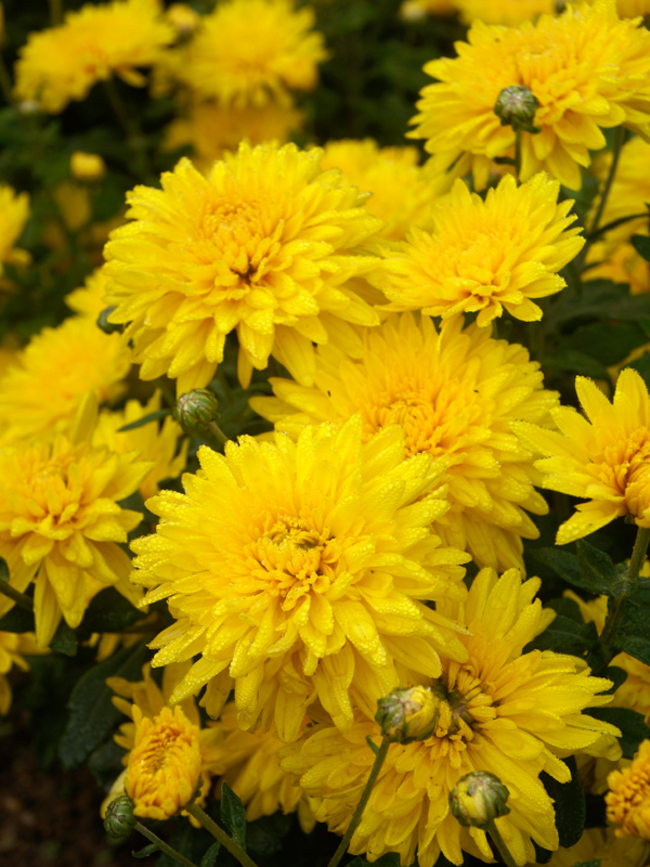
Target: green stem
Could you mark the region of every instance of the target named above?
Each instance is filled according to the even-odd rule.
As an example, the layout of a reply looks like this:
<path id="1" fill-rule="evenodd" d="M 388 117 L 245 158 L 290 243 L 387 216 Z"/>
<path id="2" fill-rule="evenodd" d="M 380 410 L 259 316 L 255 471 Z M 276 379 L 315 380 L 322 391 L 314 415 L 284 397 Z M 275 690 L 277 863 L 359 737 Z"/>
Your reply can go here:
<path id="1" fill-rule="evenodd" d="M 224 445 L 228 442 L 228 438 L 217 424 L 215 421 L 211 421 L 208 426 L 210 432 L 213 436 L 220 444 Z"/>
<path id="2" fill-rule="evenodd" d="M 244 867 L 256 867 L 255 863 L 241 847 L 195 803 L 185 807 L 185 811 L 194 817 L 206 830 L 210 832 L 221 845 L 228 850 L 239 863 Z"/>
<path id="3" fill-rule="evenodd" d="M 33 600 L 29 597 L 13 588 L 6 580 L 0 580 L 0 592 L 11 599 L 20 607 L 28 611 L 33 611 Z"/>
<path id="4" fill-rule="evenodd" d="M 375 760 L 360 800 L 357 806 L 349 826 L 337 849 L 327 867 L 337 867 L 340 861 L 347 850 L 351 839 L 362 817 L 363 813 L 388 751 L 390 744 L 390 740 L 385 736 L 375 756 Z"/>
<path id="5" fill-rule="evenodd" d="M 155 834 L 139 822 L 136 822 L 135 829 L 158 847 L 163 852 L 169 857 L 175 860 L 185 867 L 196 867 L 195 864 L 162 840 Z"/>
<path id="6" fill-rule="evenodd" d="M 601 644 L 607 647 L 612 644 L 623 618 L 625 604 L 636 588 L 641 567 L 645 558 L 650 540 L 650 528 L 639 527 L 630 561 L 621 593 L 616 597 L 611 611 L 608 616 L 600 638 Z"/>
<path id="7" fill-rule="evenodd" d="M 518 867 L 497 827 L 494 819 L 488 825 L 486 830 L 490 835 L 499 853 L 505 864 L 509 867 Z"/>

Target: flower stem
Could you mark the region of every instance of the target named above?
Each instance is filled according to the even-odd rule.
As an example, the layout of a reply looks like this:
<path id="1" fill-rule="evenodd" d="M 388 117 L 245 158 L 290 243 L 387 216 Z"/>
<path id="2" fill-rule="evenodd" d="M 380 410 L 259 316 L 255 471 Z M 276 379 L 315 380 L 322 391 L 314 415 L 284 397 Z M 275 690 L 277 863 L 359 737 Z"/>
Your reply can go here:
<path id="1" fill-rule="evenodd" d="M 212 420 L 208 426 L 211 434 L 212 434 L 216 441 L 223 445 L 228 442 L 228 438 L 223 432 L 216 422 Z"/>
<path id="2" fill-rule="evenodd" d="M 243 867 L 256 867 L 255 863 L 241 847 L 195 803 L 185 806 L 185 811 L 194 817 L 205 829 L 211 833 L 220 844 L 224 846 Z"/>
<path id="3" fill-rule="evenodd" d="M 600 638 L 602 645 L 606 646 L 611 645 L 623 618 L 625 603 L 635 590 L 638 583 L 639 574 L 650 542 L 650 528 L 638 527 L 636 539 L 625 578 L 624 585 L 619 595 L 615 599 L 612 609 L 608 616 Z"/>
<path id="4" fill-rule="evenodd" d="M 509 867 L 518 867 L 496 825 L 495 820 L 489 822 L 486 830 L 490 835 L 499 853 L 505 864 Z"/>
<path id="5" fill-rule="evenodd" d="M 33 600 L 29 597 L 13 588 L 8 582 L 8 581 L 0 579 L 0 592 L 11 599 L 20 607 L 28 611 L 33 611 Z"/>
<path id="6" fill-rule="evenodd" d="M 357 806 L 349 826 L 338 847 L 327 867 L 336 867 L 347 850 L 351 839 L 362 817 L 363 813 L 388 751 L 390 744 L 390 740 L 385 736 L 375 756 L 375 760 L 360 800 Z"/>
<path id="7" fill-rule="evenodd" d="M 155 834 L 139 822 L 136 822 L 135 829 L 158 847 L 163 852 L 169 857 L 175 860 L 184 867 L 196 867 L 195 864 L 162 840 Z"/>

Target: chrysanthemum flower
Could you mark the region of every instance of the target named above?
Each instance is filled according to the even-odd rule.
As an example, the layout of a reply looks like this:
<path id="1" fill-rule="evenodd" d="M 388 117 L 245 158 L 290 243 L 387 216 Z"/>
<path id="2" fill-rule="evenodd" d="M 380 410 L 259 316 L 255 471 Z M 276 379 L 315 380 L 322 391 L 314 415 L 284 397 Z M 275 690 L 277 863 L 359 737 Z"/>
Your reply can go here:
<path id="1" fill-rule="evenodd" d="M 107 306 L 105 296 L 108 279 L 102 268 L 97 268 L 85 279 L 83 287 L 79 287 L 67 295 L 64 300 L 71 310 L 80 315 L 87 316 L 95 323 L 100 314 Z"/>
<path id="2" fill-rule="evenodd" d="M 608 820 L 619 826 L 615 832 L 618 837 L 634 836 L 650 842 L 650 740 L 644 740 L 630 765 L 622 771 L 616 770 L 611 773 L 608 778 L 609 791 L 605 796 Z"/>
<path id="3" fill-rule="evenodd" d="M 341 329 L 348 323 L 377 325 L 379 316 L 355 291 L 354 279 L 376 267 L 377 260 L 362 250 L 382 224 L 363 209 L 365 198 L 335 170 L 320 171 L 321 149 L 302 152 L 295 145 L 251 147 L 243 143 L 237 153 L 214 165 L 207 179 L 183 158 L 173 172 L 162 174 L 162 190 L 138 186 L 129 196 L 131 223 L 115 231 L 105 251 L 111 303 L 118 305 L 110 320 L 130 324 L 124 333 L 133 340 L 144 380 L 165 374 L 177 379 L 178 394 L 207 385 L 222 359 L 226 335 L 235 328 L 240 342 L 239 375 L 246 386 L 254 368 L 265 369 L 271 353 L 301 381 L 310 383 L 314 365 L 313 344 L 328 342 L 328 329 Z"/>
<path id="4" fill-rule="evenodd" d="M 0 717 L 7 714 L 11 704 L 12 694 L 7 675 L 14 665 L 25 671 L 29 669 L 28 662 L 24 659 L 23 654 L 34 655 L 43 653 L 43 649 L 38 646 L 32 633 L 15 633 L 0 631 Z"/>
<path id="5" fill-rule="evenodd" d="M 633 18 L 644 15 L 650 14 L 650 0 L 616 0 L 617 8 L 618 12 L 621 17 Z"/>
<path id="6" fill-rule="evenodd" d="M 515 131 L 511 126 L 502 126 L 493 108 L 502 89 L 517 85 L 528 87 L 540 103 L 533 120 L 540 133 L 521 132 L 521 180 L 526 180 L 543 168 L 570 189 L 581 189 L 580 166 L 590 165 L 590 150 L 602 149 L 607 144 L 601 129 L 625 124 L 648 133 L 650 126 L 650 33 L 636 20 L 619 20 L 614 0 L 596 0 L 592 7 L 585 2 L 570 6 L 559 18 L 544 14 L 535 24 L 525 22 L 515 29 L 477 22 L 468 33 L 468 43 L 456 43 L 458 57 L 437 59 L 425 65 L 425 71 L 438 81 L 423 88 L 412 136 L 427 139 L 426 148 L 433 155 L 437 169 L 447 169 L 455 163 L 454 170 L 460 177 L 473 168 L 476 186 L 485 187 L 492 162 L 497 157 L 514 157 Z"/>
<path id="7" fill-rule="evenodd" d="M 288 380 L 271 378 L 275 398 L 252 398 L 251 407 L 296 439 L 303 426 L 326 421 L 340 423 L 360 411 L 366 440 L 390 424 L 398 424 L 404 429 L 406 455 L 427 453 L 436 458 L 447 457 L 449 465 L 445 479 L 449 486 L 450 511 L 435 521 L 434 530 L 448 544 L 470 552 L 477 564 L 506 568 L 522 565 L 522 538 L 536 538 L 539 532 L 524 510 L 545 515 L 548 506 L 532 485 L 538 481 L 531 452 L 509 428 L 515 418 L 544 424 L 550 421 L 548 411 L 559 403 L 557 393 L 544 390 L 541 370 L 522 346 L 492 339 L 488 330 L 473 325 L 462 332 L 462 319 L 449 320 L 438 333 L 430 318 L 422 316 L 419 326 L 411 313 L 390 316 L 382 326 L 368 331 L 360 358 L 351 358 L 333 344 L 318 348 L 314 387 L 309 388 Z"/>
<path id="8" fill-rule="evenodd" d="M 567 200 L 558 204 L 559 183 L 540 173 L 519 187 L 512 176 L 504 176 L 496 189 L 491 189 L 485 200 L 470 191 L 463 181 L 457 180 L 450 195 L 433 206 L 433 231 L 429 233 L 415 227 L 400 251 L 387 255 L 385 272 L 378 274 L 378 285 L 391 301 L 391 310 L 422 309 L 424 313 L 445 318 L 464 312 L 478 312 L 478 325 L 486 325 L 506 310 L 521 321 L 541 320 L 543 310 L 531 300 L 559 292 L 567 283 L 556 273 L 577 255 L 584 243 L 578 228 L 568 228 L 577 218 L 569 213 L 574 201 Z"/>
<path id="9" fill-rule="evenodd" d="M 451 0 L 404 0 L 400 8 L 400 16 L 407 21 L 416 21 L 426 17 L 427 14 L 438 16 L 444 16 L 454 14 L 457 10 L 457 4 Z"/>
<path id="10" fill-rule="evenodd" d="M 471 23 L 477 20 L 487 24 L 498 24 L 510 26 L 517 25 L 524 21 L 530 20 L 541 14 L 554 14 L 556 9 L 556 0 L 454 0 L 465 21 Z"/>
<path id="11" fill-rule="evenodd" d="M 28 253 L 14 246 L 22 232 L 29 214 L 29 196 L 25 193 L 16 194 L 10 186 L 0 184 L 0 277 L 3 275 L 3 264 L 15 264 L 19 265 L 29 263 L 30 257 Z"/>
<path id="12" fill-rule="evenodd" d="M 79 625 L 90 599 L 105 586 L 112 585 L 135 605 L 142 593 L 128 581 L 132 561 L 117 543 L 127 543 L 127 533 L 136 527 L 142 517 L 141 513 L 122 508 L 118 503 L 135 491 L 150 468 L 150 464 L 136 460 L 135 454 L 119 455 L 102 448 L 93 448 L 88 443 L 94 419 L 88 409 L 90 402 L 81 408 L 70 437 L 61 434 L 52 442 L 31 442 L 0 448 L 0 556 L 8 562 L 11 586 L 22 593 L 34 581 L 34 607 L 37 641 L 42 646 L 48 645 L 62 617 L 73 629 Z M 0 616 L 15 604 L 6 597 L 0 597 Z"/>
<path id="13" fill-rule="evenodd" d="M 644 381 L 635 369 L 626 368 L 620 374 L 612 404 L 595 384 L 584 377 L 576 376 L 576 390 L 586 418 L 571 406 L 552 409 L 551 414 L 560 432 L 543 430 L 527 422 L 515 422 L 515 431 L 537 451 L 547 457 L 534 463 L 543 476 L 543 487 L 590 500 L 577 506 L 577 512 L 559 527 L 556 544 L 566 544 L 594 532 L 620 516 L 631 515 L 639 527 L 650 527 L 650 399 Z"/>
<path id="14" fill-rule="evenodd" d="M 146 504 L 160 518 L 155 535 L 139 538 L 131 544 L 138 555 L 132 580 L 151 588 L 146 601 L 167 598 L 176 621 L 149 645 L 157 649 L 155 666 L 201 655 L 172 697 L 175 702 L 209 684 L 203 702 L 215 718 L 234 684 L 239 727 L 252 729 L 260 716 L 263 729 L 274 719 L 279 737 L 285 742 L 297 737 L 306 709 L 317 697 L 339 727 L 352 724 L 352 703 L 372 711 L 378 698 L 397 685 L 405 670 L 436 677 L 440 671 L 439 651 L 462 660 L 466 654 L 454 631 L 457 626 L 420 601 L 465 597 L 462 563 L 469 559 L 458 550 L 442 547 L 429 525 L 448 509 L 444 487 L 438 487 L 446 463 L 421 454 L 404 461 L 404 433 L 396 426 L 386 429 L 362 446 L 360 417 L 356 416 L 339 429 L 329 425 L 305 428 L 296 443 L 278 433 L 273 444 L 245 437 L 226 445 L 225 457 L 203 447 L 199 450 L 200 474 L 184 476 L 185 495 L 165 490 Z"/>
<path id="15" fill-rule="evenodd" d="M 87 4 L 79 11 L 67 14 L 63 25 L 30 35 L 27 43 L 21 50 L 16 66 L 16 97 L 20 100 L 37 100 L 45 112 L 56 113 L 62 111 L 71 100 L 83 100 L 97 81 L 110 79 L 115 73 L 132 86 L 142 86 L 145 80 L 135 67 L 149 66 L 157 61 L 164 47 L 174 40 L 174 31 L 161 15 L 161 7 L 158 0 L 114 0 L 108 4 L 98 6 Z"/>
<path id="16" fill-rule="evenodd" d="M 12 365 L 0 379 L 0 417 L 5 428 L 1 438 L 3 443 L 14 442 L 32 437 L 49 436 L 69 428 L 80 406 L 88 394 L 92 393 L 100 403 L 115 401 L 125 389 L 122 382 L 131 368 L 131 352 L 119 334 L 106 335 L 90 317 L 72 317 L 56 328 L 45 328 L 31 340 L 25 349 L 18 353 Z"/>
<path id="17" fill-rule="evenodd" d="M 469 656 L 465 663 L 444 659 L 442 676 L 432 685 L 439 699 L 439 719 L 432 737 L 406 745 L 392 744 L 359 825 L 351 840 L 350 853 L 367 853 L 371 861 L 388 851 L 399 852 L 404 867 L 416 861 L 422 867 L 433 867 L 441 851 L 450 862 L 461 865 L 464 851 L 490 862 L 494 858 L 484 830 L 462 827 L 451 814 L 447 798 L 461 776 L 473 771 L 486 771 L 497 776 L 510 792 L 510 813 L 495 822 L 518 866 L 536 860 L 531 839 L 548 850 L 559 847 L 552 800 L 539 779 L 542 770 L 560 782 L 569 782 L 570 770 L 560 758 L 579 751 L 616 756 L 621 754 L 614 737 L 619 730 L 581 712 L 587 707 L 607 704 L 611 697 L 598 695 L 612 684 L 606 679 L 592 677 L 584 662 L 576 657 L 541 651 L 522 653 L 523 647 L 546 628 L 554 615 L 533 598 L 542 582 L 534 578 L 523 583 L 517 570 L 508 570 L 499 580 L 494 570 L 483 569 L 474 580 L 466 603 L 443 602 L 438 609 L 467 626 L 469 632 L 461 637 Z M 308 794 L 321 799 L 315 817 L 339 834 L 346 830 L 374 760 L 365 738 L 381 739 L 378 725 L 358 715 L 350 732 L 342 733 L 331 727 L 324 727 L 283 751 L 282 767 L 301 776 L 300 783 Z"/>
<path id="18" fill-rule="evenodd" d="M 263 105 L 271 99 L 281 101 L 290 90 L 311 90 L 317 85 L 317 65 L 328 57 L 321 34 L 312 31 L 314 20 L 313 10 L 307 6 L 295 10 L 292 0 L 229 0 L 218 5 L 215 11 L 203 17 L 201 26 L 192 41 L 175 53 L 172 72 L 194 92 L 204 98 L 217 100 L 225 106 L 232 105 L 238 108 Z"/>
<path id="19" fill-rule="evenodd" d="M 642 840 L 616 837 L 612 827 L 605 828 L 585 828 L 579 842 L 568 848 L 563 847 L 555 852 L 548 863 L 548 867 L 574 867 L 578 864 L 601 860 L 600 867 L 647 867 L 650 850 L 650 845 Z"/>

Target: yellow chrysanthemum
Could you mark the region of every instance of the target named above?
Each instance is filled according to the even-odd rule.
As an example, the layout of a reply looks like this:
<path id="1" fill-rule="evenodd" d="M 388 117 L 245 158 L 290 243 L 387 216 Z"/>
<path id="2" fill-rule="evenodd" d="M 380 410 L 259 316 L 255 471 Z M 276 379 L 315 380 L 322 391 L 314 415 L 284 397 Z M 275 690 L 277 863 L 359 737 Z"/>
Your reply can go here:
<path id="1" fill-rule="evenodd" d="M 404 461 L 404 433 L 397 427 L 388 428 L 362 446 L 361 419 L 357 415 L 338 430 L 329 425 L 305 428 L 296 443 L 278 433 L 273 444 L 245 437 L 226 446 L 225 458 L 206 447 L 199 449 L 200 474 L 183 476 L 186 494 L 163 491 L 146 504 L 160 519 L 155 535 L 137 539 L 131 544 L 138 555 L 132 580 L 151 588 L 146 601 L 167 598 L 176 621 L 149 645 L 157 649 L 155 666 L 202 654 L 171 699 L 178 700 L 209 684 L 203 700 L 210 714 L 216 717 L 234 684 L 239 727 L 251 730 L 261 715 L 263 729 L 274 719 L 279 737 L 286 742 L 297 737 L 306 709 L 317 697 L 338 726 L 352 724 L 352 703 L 372 711 L 378 698 L 397 685 L 405 669 L 436 677 L 440 671 L 439 651 L 462 660 L 466 654 L 454 631 L 456 625 L 419 601 L 465 597 L 461 564 L 469 558 L 458 550 L 442 547 L 429 525 L 447 510 L 446 489 L 438 485 L 446 463 L 421 454 Z"/>
<path id="2" fill-rule="evenodd" d="M 135 221 L 115 231 L 106 249 L 110 302 L 118 306 L 110 317 L 113 322 L 130 324 L 124 333 L 133 340 L 143 379 L 153 379 L 165 373 L 177 380 L 178 393 L 207 385 L 222 359 L 226 335 L 235 328 L 240 342 L 239 373 L 244 386 L 249 382 L 253 367 L 264 370 L 271 353 L 301 381 L 310 383 L 314 365 L 313 343 L 328 342 L 328 329 L 341 330 L 349 323 L 377 325 L 379 315 L 356 293 L 354 279 L 376 267 L 377 259 L 362 252 L 381 223 L 363 209 L 365 198 L 335 170 L 320 171 L 321 149 L 302 152 L 295 145 L 251 147 L 242 143 L 238 153 L 216 163 L 206 179 L 184 158 L 172 173 L 162 174 L 162 190 L 138 186 L 128 197 L 131 207 L 128 215 Z"/>
<path id="3" fill-rule="evenodd" d="M 451 0 L 404 0 L 400 8 L 400 16 L 407 21 L 416 21 L 422 19 L 427 15 L 444 16 L 454 14 L 457 10 L 457 4 Z"/>
<path id="4" fill-rule="evenodd" d="M 276 398 L 253 398 L 250 406 L 295 439 L 305 425 L 327 421 L 340 423 L 360 411 L 366 440 L 390 424 L 398 424 L 404 429 L 406 455 L 427 453 L 436 458 L 447 457 L 450 511 L 435 522 L 434 530 L 447 544 L 470 552 L 476 563 L 501 568 L 522 567 L 522 538 L 537 538 L 537 529 L 523 509 L 539 514 L 547 513 L 546 500 L 532 488 L 538 478 L 530 451 L 509 428 L 515 418 L 547 424 L 549 410 L 558 404 L 558 394 L 543 389 L 543 375 L 524 347 L 490 338 L 489 330 L 472 325 L 463 332 L 460 318 L 446 322 L 439 334 L 430 318 L 422 316 L 419 326 L 411 313 L 390 316 L 380 328 L 368 330 L 361 358 L 351 358 L 332 344 L 318 348 L 314 387 L 309 388 L 288 380 L 271 378 Z"/>
<path id="5" fill-rule="evenodd" d="M 567 283 L 556 273 L 575 257 L 584 244 L 578 228 L 568 228 L 577 218 L 569 213 L 573 200 L 557 203 L 559 184 L 540 173 L 519 187 L 512 176 L 504 176 L 496 189 L 489 190 L 485 201 L 470 191 L 463 181 L 457 180 L 450 195 L 433 205 L 433 227 L 431 234 L 415 227 L 400 251 L 387 254 L 385 271 L 378 275 L 378 285 L 391 301 L 391 310 L 422 309 L 424 313 L 445 318 L 464 312 L 478 312 L 478 325 L 486 325 L 505 311 L 526 322 L 542 319 L 542 309 L 531 300 L 559 292 Z"/>
<path id="6" fill-rule="evenodd" d="M 8 562 L 11 586 L 22 593 L 34 581 L 34 607 L 37 641 L 42 646 L 48 645 L 62 617 L 73 629 L 79 625 L 90 599 L 107 585 L 112 585 L 135 605 L 142 593 L 128 581 L 131 560 L 117 543 L 127 543 L 127 533 L 136 527 L 142 517 L 141 513 L 122 508 L 118 503 L 135 491 L 150 468 L 150 464 L 136 460 L 134 453 L 119 455 L 102 448 L 92 448 L 88 442 L 94 420 L 88 401 L 80 411 L 70 437 L 60 435 L 52 442 L 32 442 L 0 448 L 0 556 Z M 12 607 L 13 601 L 3 596 L 0 600 L 0 616 Z"/>
<path id="7" fill-rule="evenodd" d="M 596 0 L 592 7 L 586 3 L 572 5 L 558 18 L 544 14 L 535 24 L 525 22 L 515 29 L 476 22 L 468 34 L 468 43 L 456 43 L 458 57 L 437 59 L 425 65 L 425 71 L 438 81 L 423 88 L 412 136 L 424 139 L 438 169 L 447 169 L 455 163 L 454 170 L 460 177 L 472 168 L 477 186 L 485 186 L 492 162 L 497 157 L 515 157 L 515 130 L 510 126 L 502 126 L 493 109 L 501 90 L 513 86 L 527 86 L 539 102 L 534 121 L 540 133 L 521 132 L 521 180 L 526 180 L 543 168 L 570 189 L 581 189 L 580 166 L 590 165 L 590 150 L 602 149 L 607 144 L 601 129 L 625 124 L 650 133 L 650 33 L 636 20 L 619 20 L 614 0 Z"/>
<path id="8" fill-rule="evenodd" d="M 448 192 L 451 183 L 448 174 L 431 175 L 426 168 L 418 165 L 419 157 L 416 149 L 411 147 L 391 147 L 379 148 L 373 139 L 332 141 L 325 146 L 322 163 L 323 168 L 339 168 L 347 179 L 363 192 L 370 191 L 372 195 L 367 204 L 367 210 L 384 221 L 384 229 L 379 233 L 384 239 L 403 240 L 412 226 L 427 228 L 431 225 L 430 212 L 432 203 L 442 194 Z"/>
<path id="9" fill-rule="evenodd" d="M 72 317 L 56 328 L 45 328 L 31 340 L 27 347 L 18 353 L 13 364 L 0 379 L 0 417 L 3 428 L 0 438 L 4 444 L 38 436 L 49 437 L 68 429 L 85 397 L 91 392 L 99 402 L 115 401 L 124 390 L 122 381 L 129 371 L 131 364 L 131 352 L 119 334 L 107 335 L 98 328 L 92 319 L 85 317 Z"/>
<path id="10" fill-rule="evenodd" d="M 556 0 L 455 0 L 456 5 L 460 11 L 464 20 L 470 23 L 478 20 L 488 24 L 498 24 L 512 26 L 534 18 L 541 14 L 554 14 L 556 9 Z"/>
<path id="11" fill-rule="evenodd" d="M 12 694 L 10 685 L 6 676 L 14 665 L 25 671 L 29 669 L 27 661 L 23 658 L 23 654 L 31 655 L 43 653 L 43 649 L 36 644 L 34 635 L 30 633 L 23 634 L 0 631 L 0 716 L 6 715 L 11 705 Z"/>
<path id="12" fill-rule="evenodd" d="M 612 685 L 607 679 L 592 677 L 583 660 L 549 651 L 522 652 L 523 647 L 544 629 L 554 617 L 534 597 L 541 583 L 537 578 L 522 583 L 518 570 L 509 570 L 499 580 L 494 570 L 483 569 L 474 580 L 466 603 L 443 602 L 438 608 L 467 626 L 469 632 L 461 637 L 469 655 L 465 663 L 444 659 L 442 676 L 432 685 L 439 701 L 439 718 L 432 737 L 406 745 L 392 744 L 350 846 L 350 853 L 366 853 L 371 861 L 388 851 L 399 852 L 403 867 L 416 861 L 422 867 L 433 867 L 441 851 L 451 863 L 461 865 L 464 851 L 490 862 L 494 858 L 484 830 L 461 827 L 449 810 L 449 793 L 463 775 L 478 770 L 495 774 L 510 791 L 510 813 L 495 822 L 518 866 L 536 858 L 531 839 L 548 850 L 559 847 L 552 800 L 539 779 L 542 770 L 560 782 L 569 782 L 570 770 L 560 758 L 579 751 L 616 756 L 620 751 L 614 737 L 619 730 L 581 712 L 587 707 L 607 704 L 611 697 L 598 695 Z M 308 794 L 321 799 L 315 817 L 340 834 L 347 828 L 375 757 L 366 742 L 366 736 L 381 740 L 379 726 L 358 714 L 353 728 L 345 734 L 326 726 L 283 751 L 282 767 L 301 776 L 300 783 Z"/>
<path id="13" fill-rule="evenodd" d="M 619 242 L 612 251 L 610 242 L 596 242 L 589 249 L 588 259 L 593 263 L 589 265 L 588 279 L 607 279 L 617 283 L 625 283 L 629 284 L 631 294 L 636 295 L 650 292 L 650 263 L 641 257 L 630 242 Z M 629 361 L 638 356 L 630 355 Z"/>
<path id="14" fill-rule="evenodd" d="M 191 42 L 176 52 L 170 62 L 172 74 L 203 98 L 216 99 L 222 104 L 236 107 L 261 106 L 270 100 L 281 101 L 290 90 L 311 90 L 317 85 L 317 65 L 327 58 L 321 34 L 311 31 L 314 23 L 314 11 L 307 6 L 295 10 L 292 0 L 229 0 L 218 5 L 215 11 L 203 17 L 201 26 Z"/>
<path id="15" fill-rule="evenodd" d="M 576 377 L 576 390 L 586 418 L 571 406 L 552 409 L 551 414 L 561 433 L 543 430 L 525 422 L 514 423 L 517 433 L 537 451 L 547 457 L 534 463 L 544 476 L 542 484 L 546 488 L 590 500 L 577 506 L 577 512 L 559 527 L 556 539 L 557 544 L 566 544 L 594 532 L 620 516 L 631 515 L 639 527 L 650 527 L 650 399 L 643 379 L 633 368 L 626 368 L 620 374 L 612 404 L 595 384 L 584 377 Z"/>
<path id="16" fill-rule="evenodd" d="M 86 279 L 83 286 L 74 290 L 65 297 L 65 301 L 68 307 L 76 313 L 88 317 L 94 322 L 107 306 L 105 296 L 108 279 L 102 268 L 96 268 Z"/>
<path id="17" fill-rule="evenodd" d="M 634 836 L 650 842 L 650 740 L 644 740 L 630 765 L 622 771 L 616 770 L 611 773 L 608 778 L 609 791 L 605 796 L 608 820 L 619 826 L 615 832 L 618 837 Z"/>
<path id="18" fill-rule="evenodd" d="M 238 108 L 224 106 L 214 102 L 191 103 L 188 116 L 175 119 L 168 128 L 165 144 L 170 150 L 186 145 L 191 145 L 194 151 L 194 162 L 206 175 L 215 160 L 223 159 L 227 151 L 236 151 L 243 139 L 254 145 L 272 142 L 285 143 L 293 132 L 300 130 L 303 124 L 303 116 L 288 99 L 286 105 L 270 101 L 262 106 Z"/>
<path id="19" fill-rule="evenodd" d="M 62 111 L 71 100 L 84 100 L 95 82 L 109 79 L 115 74 L 134 86 L 144 85 L 144 77 L 135 67 L 149 66 L 159 60 L 163 47 L 174 41 L 174 31 L 162 18 L 159 0 L 114 0 L 109 4 L 98 6 L 87 4 L 80 11 L 67 14 L 63 25 L 30 35 L 27 43 L 21 50 L 16 66 L 16 97 L 20 100 L 37 100 L 45 112 L 56 113 Z"/>
<path id="20" fill-rule="evenodd" d="M 0 184 L 0 277 L 3 275 L 3 264 L 27 264 L 30 260 L 29 253 L 14 246 L 22 232 L 29 214 L 29 197 L 27 193 L 16 194 L 10 186 Z"/>
<path id="21" fill-rule="evenodd" d="M 600 860 L 600 867 L 647 867 L 650 847 L 647 843 L 639 839 L 631 840 L 627 837 L 624 841 L 615 836 L 613 828 L 585 828 L 579 842 L 568 848 L 561 848 L 555 852 L 548 863 L 548 867 L 573 867 L 577 864 Z"/>

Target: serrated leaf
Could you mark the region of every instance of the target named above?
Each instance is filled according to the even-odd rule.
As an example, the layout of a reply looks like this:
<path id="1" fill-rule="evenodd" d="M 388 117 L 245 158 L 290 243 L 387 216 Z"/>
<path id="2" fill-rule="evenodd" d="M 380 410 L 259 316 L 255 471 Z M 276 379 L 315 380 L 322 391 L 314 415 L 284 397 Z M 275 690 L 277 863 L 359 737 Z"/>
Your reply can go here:
<path id="1" fill-rule="evenodd" d="M 540 777 L 548 794 L 554 801 L 557 828 L 561 847 L 569 847 L 577 843 L 583 832 L 586 815 L 586 808 L 584 790 L 578 778 L 577 768 L 575 758 L 571 756 L 563 760 L 571 772 L 571 780 L 566 783 L 560 783 L 549 775 L 543 772 Z"/>
<path id="2" fill-rule="evenodd" d="M 200 863 L 200 867 L 214 867 L 220 848 L 220 843 L 216 840 L 204 854 Z"/>
<path id="3" fill-rule="evenodd" d="M 93 598 L 85 613 L 83 621 L 83 627 L 91 632 L 106 633 L 115 633 L 131 625 L 145 616 L 142 611 L 136 608 L 113 587 L 108 587 Z"/>
<path id="4" fill-rule="evenodd" d="M 565 550 L 556 547 L 532 548 L 529 553 L 530 558 L 551 568 L 555 573 L 573 586 L 583 589 L 590 589 L 584 585 L 584 581 L 577 556 Z"/>
<path id="5" fill-rule="evenodd" d="M 619 321 L 638 321 L 640 316 L 648 315 L 650 311 L 650 299 L 642 295 L 630 296 L 629 287 L 627 283 L 614 283 L 608 280 L 593 280 L 583 283 L 583 291 L 579 299 L 574 299 L 573 303 L 555 312 L 555 320 L 558 324 L 576 319 L 593 318 L 604 319 L 609 318 Z"/>
<path id="6" fill-rule="evenodd" d="M 617 581 L 617 574 L 613 563 L 609 555 L 582 539 L 576 542 L 577 559 L 580 567 L 584 588 L 595 594 L 606 594 L 611 595 L 613 586 Z"/>
<path id="7" fill-rule="evenodd" d="M 623 635 L 619 629 L 615 637 L 613 645 L 616 651 L 628 653 L 628 654 L 646 665 L 650 665 L 650 638 L 645 638 L 639 635 Z"/>
<path id="8" fill-rule="evenodd" d="M 147 650 L 144 641 L 137 644 L 120 650 L 103 662 L 95 665 L 81 677 L 75 686 L 68 702 L 69 719 L 59 746 L 59 757 L 65 769 L 71 769 L 81 765 L 106 737 L 121 715 L 111 702 L 112 693 L 105 683 L 107 677 L 118 676 L 133 680 L 139 679 L 142 665 L 146 657 Z"/>
<path id="9" fill-rule="evenodd" d="M 150 843 L 139 851 L 132 851 L 131 854 L 134 857 L 140 859 L 147 857 L 153 854 L 158 851 L 160 851 L 158 845 L 154 843 Z"/>
<path id="10" fill-rule="evenodd" d="M 51 651 L 63 654 L 67 656 L 75 656 L 77 651 L 78 644 L 76 635 L 73 629 L 62 619 L 49 645 Z"/>
<path id="11" fill-rule="evenodd" d="M 650 737 L 650 728 L 645 724 L 643 715 L 629 708 L 607 707 L 589 708 L 587 712 L 591 716 L 616 726 L 621 730 L 622 736 L 618 739 L 625 758 L 632 759 L 642 741 Z"/>
<path id="12" fill-rule="evenodd" d="M 613 365 L 622 361 L 636 348 L 648 342 L 647 335 L 641 326 L 635 321 L 628 321 L 619 323 L 601 322 L 579 327 L 567 338 L 563 341 L 562 346 L 574 351 L 593 357 L 597 350 L 597 361 L 606 366 Z"/>
<path id="13" fill-rule="evenodd" d="M 607 368 L 599 361 L 591 356 L 584 353 L 569 349 L 561 350 L 544 357 L 544 366 L 557 369 L 570 371 L 577 374 L 599 379 L 607 378 Z"/>
<path id="14" fill-rule="evenodd" d="M 642 235 L 635 234 L 631 236 L 630 240 L 635 250 L 641 257 L 647 261 L 650 261 L 650 237 Z"/>
<path id="15" fill-rule="evenodd" d="M 553 622 L 538 636 L 525 647 L 524 653 L 534 649 L 545 650 L 551 650 L 558 653 L 566 653 L 582 657 L 598 640 L 597 630 L 593 622 L 587 624 L 578 622 L 558 614 Z"/>
<path id="16" fill-rule="evenodd" d="M 224 780 L 221 787 L 221 818 L 235 843 L 245 849 L 246 831 L 246 822 L 245 809 L 240 798 L 236 795 Z"/>
<path id="17" fill-rule="evenodd" d="M 117 432 L 126 432 L 140 427 L 163 418 L 171 414 L 172 410 L 170 409 L 161 409 L 150 413 L 137 420 L 127 424 L 119 428 Z"/>
<path id="18" fill-rule="evenodd" d="M 645 664 L 650 666 L 650 602 L 648 598 L 648 588 L 643 586 L 637 589 L 632 597 L 628 598 L 623 604 L 623 616 L 613 639 L 612 646 L 619 651 L 624 651 Z"/>

